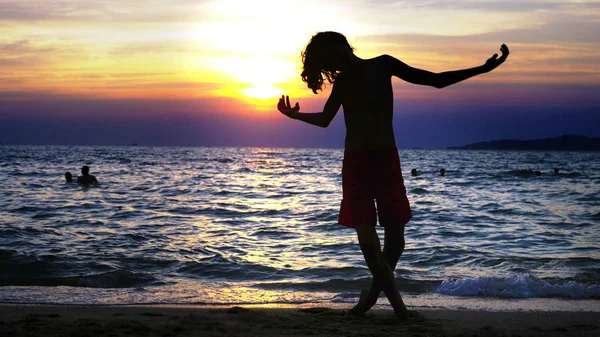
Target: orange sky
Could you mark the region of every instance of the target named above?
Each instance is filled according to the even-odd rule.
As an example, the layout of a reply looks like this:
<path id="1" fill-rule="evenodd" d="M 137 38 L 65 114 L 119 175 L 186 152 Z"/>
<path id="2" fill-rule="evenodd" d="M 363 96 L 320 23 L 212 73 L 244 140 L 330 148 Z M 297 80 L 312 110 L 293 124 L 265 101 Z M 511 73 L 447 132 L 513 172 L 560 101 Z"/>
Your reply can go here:
<path id="1" fill-rule="evenodd" d="M 0 0 L 0 100 L 30 99 L 37 96 L 76 99 L 178 99 L 219 100 L 224 110 L 270 110 L 279 95 L 286 93 L 313 108 L 327 96 L 314 96 L 300 80 L 300 52 L 312 34 L 324 30 L 337 30 L 346 35 L 360 57 L 368 58 L 382 53 L 391 54 L 413 66 L 435 71 L 451 70 L 480 65 L 505 42 L 512 49 L 509 61 L 498 70 L 472 80 L 478 83 L 554 84 L 600 85 L 600 42 L 600 3 L 596 1 L 429 1 L 421 3 L 404 1 L 248 1 L 239 0 L 193 1 L 186 0 L 164 1 L 90 1 L 74 0 L 52 1 L 35 0 L 26 2 Z M 396 95 L 417 95 L 421 90 L 397 83 Z"/>

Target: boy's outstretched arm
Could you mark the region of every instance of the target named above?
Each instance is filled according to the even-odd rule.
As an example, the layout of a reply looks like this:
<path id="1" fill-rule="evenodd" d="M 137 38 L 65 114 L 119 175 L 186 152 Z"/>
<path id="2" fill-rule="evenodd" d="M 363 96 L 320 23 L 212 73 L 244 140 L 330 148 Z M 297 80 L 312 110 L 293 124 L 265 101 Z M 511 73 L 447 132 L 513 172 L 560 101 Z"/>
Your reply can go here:
<path id="1" fill-rule="evenodd" d="M 487 60 L 484 65 L 477 67 L 454 71 L 450 71 L 439 73 L 435 73 L 411 67 L 404 63 L 390 56 L 388 56 L 392 64 L 392 74 L 408 82 L 415 84 L 426 85 L 438 88 L 442 88 L 462 81 L 477 75 L 485 73 L 494 69 L 504 62 L 510 53 L 507 46 L 504 44 L 500 47 L 502 54 L 499 58 L 497 53 Z"/>
<path id="2" fill-rule="evenodd" d="M 324 107 L 323 112 L 317 113 L 303 113 L 299 112 L 299 104 L 297 103 L 292 107 L 289 100 L 289 96 L 282 96 L 279 100 L 277 107 L 279 111 L 290 118 L 300 120 L 307 123 L 325 128 L 328 126 L 335 116 L 341 105 L 341 100 L 334 84 L 334 88 Z"/>

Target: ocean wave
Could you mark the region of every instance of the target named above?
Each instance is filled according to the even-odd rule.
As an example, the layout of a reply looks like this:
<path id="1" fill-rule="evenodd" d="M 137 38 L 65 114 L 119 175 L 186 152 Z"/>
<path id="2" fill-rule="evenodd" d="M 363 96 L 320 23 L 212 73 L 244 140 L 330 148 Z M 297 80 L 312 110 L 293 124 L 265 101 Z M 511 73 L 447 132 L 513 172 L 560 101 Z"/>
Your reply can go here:
<path id="1" fill-rule="evenodd" d="M 409 191 L 410 194 L 419 194 L 419 195 L 428 193 L 429 191 L 423 188 L 415 188 Z"/>
<path id="2" fill-rule="evenodd" d="M 508 298 L 545 298 L 550 297 L 573 298 L 581 299 L 586 298 L 600 298 L 600 284 L 582 284 L 574 281 L 560 280 L 556 280 L 552 281 L 539 279 L 529 276 L 510 276 L 506 277 L 482 277 L 446 280 L 433 292 L 447 295 L 462 296 L 484 296 Z"/>
<path id="3" fill-rule="evenodd" d="M 104 273 L 75 276 L 65 277 L 43 277 L 37 278 L 33 277 L 7 278 L 0 280 L 0 286 L 66 286 L 77 287 L 100 288 L 129 288 L 153 285 L 160 285 L 164 284 L 151 275 L 146 273 L 137 273 L 125 270 L 117 270 Z"/>
<path id="4" fill-rule="evenodd" d="M 516 170 L 511 170 L 506 172 L 506 174 L 510 176 L 521 177 L 530 177 L 535 175 L 535 171 L 530 169 L 520 169 Z"/>
<path id="5" fill-rule="evenodd" d="M 17 208 L 11 209 L 9 209 L 10 212 L 21 213 L 36 212 L 44 210 L 44 209 L 38 207 L 32 206 L 22 206 Z"/>
<path id="6" fill-rule="evenodd" d="M 300 237 L 300 235 L 296 233 L 292 232 L 279 230 L 275 229 L 259 229 L 249 233 L 249 236 L 258 237 L 256 238 L 263 239 L 268 239 L 272 238 L 281 239 L 289 239 L 296 238 Z"/>
<path id="7" fill-rule="evenodd" d="M 461 186 L 459 187 L 474 186 L 478 184 L 478 183 L 474 181 L 452 181 L 448 182 L 448 185 L 453 186 Z"/>
<path id="8" fill-rule="evenodd" d="M 321 212 L 317 212 L 308 216 L 304 218 L 305 221 L 310 222 L 320 221 L 325 222 L 337 222 L 339 214 L 337 211 L 327 210 Z"/>
<path id="9" fill-rule="evenodd" d="M 243 281 L 255 279 L 281 279 L 282 277 L 277 275 L 278 269 L 272 267 L 251 263 L 237 259 L 233 260 L 225 257 L 218 253 L 213 256 L 200 259 L 196 261 L 188 261 L 183 263 L 176 271 L 181 274 L 193 279 L 207 279 L 218 280 L 220 279 L 232 281 Z"/>
<path id="10" fill-rule="evenodd" d="M 285 290 L 308 291 L 333 292 L 342 292 L 339 296 L 345 296 L 354 298 L 358 296 L 361 290 L 369 287 L 372 279 L 369 277 L 362 277 L 364 278 L 348 279 L 334 278 L 329 280 L 323 281 L 295 282 L 267 282 L 257 283 L 254 287 L 270 290 Z M 438 287 L 442 281 L 430 280 L 415 280 L 403 278 L 397 278 L 396 281 L 401 292 L 416 293 L 427 293 Z"/>
<path id="11" fill-rule="evenodd" d="M 146 273 L 139 273 L 123 270 L 118 270 L 105 273 L 99 274 L 81 276 L 74 278 L 78 286 L 83 287 L 114 288 L 127 288 L 151 285 L 157 285 L 164 284 L 151 275 Z"/>
<path id="12" fill-rule="evenodd" d="M 235 160 L 228 158 L 213 158 L 208 160 L 211 161 L 221 163 L 231 163 L 235 162 Z"/>
<path id="13" fill-rule="evenodd" d="M 9 173 L 11 176 L 20 177 L 35 177 L 43 175 L 43 173 L 41 172 L 32 171 L 26 172 L 14 171 Z"/>

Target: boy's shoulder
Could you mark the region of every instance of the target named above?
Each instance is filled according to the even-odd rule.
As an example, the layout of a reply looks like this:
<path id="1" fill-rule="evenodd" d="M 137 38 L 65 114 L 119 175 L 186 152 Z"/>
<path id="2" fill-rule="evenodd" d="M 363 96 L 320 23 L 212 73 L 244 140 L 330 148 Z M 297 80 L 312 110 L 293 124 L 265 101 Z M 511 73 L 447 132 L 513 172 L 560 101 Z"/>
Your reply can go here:
<path id="1" fill-rule="evenodd" d="M 394 57 L 388 54 L 384 54 L 377 56 L 376 59 L 385 60 L 395 59 L 394 58 Z"/>
<path id="2" fill-rule="evenodd" d="M 397 59 L 392 56 L 387 54 L 384 54 L 380 55 L 369 60 L 379 65 L 380 66 L 388 66 L 394 63 L 392 62 Z"/>
<path id="3" fill-rule="evenodd" d="M 371 59 L 371 60 L 376 66 L 376 67 L 382 71 L 388 71 L 393 65 L 395 60 L 397 60 L 392 56 L 387 54 L 383 54 L 378 56 Z"/>

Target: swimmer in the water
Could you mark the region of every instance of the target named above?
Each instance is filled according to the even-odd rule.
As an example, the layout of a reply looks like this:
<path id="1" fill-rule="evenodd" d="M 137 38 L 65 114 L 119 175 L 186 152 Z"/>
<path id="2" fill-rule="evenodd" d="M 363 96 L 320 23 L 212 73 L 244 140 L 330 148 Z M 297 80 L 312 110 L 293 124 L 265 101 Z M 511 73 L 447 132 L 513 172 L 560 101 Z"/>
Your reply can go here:
<path id="1" fill-rule="evenodd" d="M 445 175 L 445 170 L 446 169 L 442 168 L 440 170 L 440 176 L 444 177 Z"/>
<path id="2" fill-rule="evenodd" d="M 411 170 L 411 175 L 417 177 L 415 176 L 419 176 L 418 170 L 415 168 Z"/>
<path id="3" fill-rule="evenodd" d="M 97 184 L 98 182 L 97 178 L 94 176 L 89 174 L 90 170 L 88 166 L 83 166 L 81 169 L 82 176 L 77 177 L 77 182 L 81 184 Z"/>
<path id="4" fill-rule="evenodd" d="M 73 182 L 73 177 L 71 173 L 70 172 L 66 172 L 64 176 L 65 176 L 65 178 L 66 182 L 70 183 Z"/>

